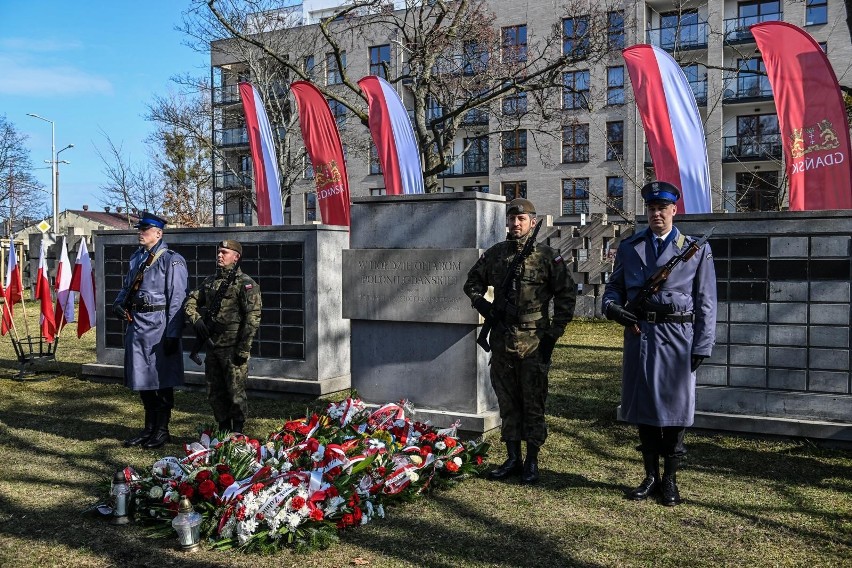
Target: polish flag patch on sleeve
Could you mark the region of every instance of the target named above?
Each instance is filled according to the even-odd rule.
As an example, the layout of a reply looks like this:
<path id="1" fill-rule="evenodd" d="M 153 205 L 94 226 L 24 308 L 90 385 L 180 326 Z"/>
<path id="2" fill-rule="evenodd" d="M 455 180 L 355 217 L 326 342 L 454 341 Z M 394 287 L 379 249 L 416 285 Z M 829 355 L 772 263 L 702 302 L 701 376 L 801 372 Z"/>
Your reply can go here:
<path id="1" fill-rule="evenodd" d="M 554 264 L 558 264 L 563 262 L 564 260 L 562 256 L 561 255 L 557 255 L 553 260 Z"/>
<path id="2" fill-rule="evenodd" d="M 253 288 L 253 285 L 250 283 L 246 284 L 244 286 L 246 290 L 249 290 Z"/>

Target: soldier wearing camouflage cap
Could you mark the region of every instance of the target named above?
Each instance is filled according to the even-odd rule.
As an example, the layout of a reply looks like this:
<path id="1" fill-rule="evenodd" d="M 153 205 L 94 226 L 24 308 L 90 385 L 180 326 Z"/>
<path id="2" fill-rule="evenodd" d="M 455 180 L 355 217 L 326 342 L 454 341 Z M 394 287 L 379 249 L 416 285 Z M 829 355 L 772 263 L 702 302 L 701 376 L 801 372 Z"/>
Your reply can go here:
<path id="1" fill-rule="evenodd" d="M 489 248 L 469 271 L 464 288 L 475 309 L 490 319 L 494 313 L 493 305 L 511 305 L 517 308 L 513 314 L 506 313 L 490 333 L 491 359 L 491 381 L 497 397 L 502 424 L 501 437 L 506 444 L 508 459 L 488 476 L 495 481 L 518 475 L 523 483 L 535 483 L 539 480 L 538 453 L 547 436 L 544 411 L 551 356 L 556 343 L 573 317 L 576 294 L 576 286 L 559 252 L 541 243 L 535 243 L 531 253 L 518 265 L 519 269 L 510 276 L 511 290 L 501 288 L 513 259 L 523 250 L 537 223 L 535 207 L 531 201 L 519 197 L 507 205 L 508 239 Z M 484 297 L 489 285 L 494 287 L 494 304 Z M 521 457 L 521 441 L 526 441 L 526 460 Z"/>
<path id="2" fill-rule="evenodd" d="M 241 271 L 239 264 L 243 251 L 242 245 L 234 240 L 224 240 L 217 244 L 217 269 L 215 274 L 206 278 L 198 289 L 191 292 L 188 296 L 185 308 L 186 317 L 193 324 L 199 341 L 209 341 L 205 363 L 205 376 L 209 401 L 220 430 L 224 432 L 242 432 L 248 411 L 246 392 L 249 356 L 252 342 L 260 322 L 262 304 L 260 290 L 256 282 Z"/>

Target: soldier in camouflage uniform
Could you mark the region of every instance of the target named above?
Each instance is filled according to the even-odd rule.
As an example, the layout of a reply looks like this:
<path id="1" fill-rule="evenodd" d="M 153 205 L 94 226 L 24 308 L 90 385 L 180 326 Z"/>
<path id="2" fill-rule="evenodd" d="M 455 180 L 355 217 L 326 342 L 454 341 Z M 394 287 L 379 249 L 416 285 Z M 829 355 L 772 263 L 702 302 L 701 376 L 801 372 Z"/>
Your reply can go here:
<path id="1" fill-rule="evenodd" d="M 487 317 L 493 314 L 493 304 L 483 297 L 489 286 L 494 286 L 495 304 L 500 306 L 504 299 L 517 307 L 517 315 L 507 317 L 492 328 L 490 342 L 492 350 L 491 367 L 491 381 L 497 397 L 502 424 L 501 437 L 507 447 L 508 459 L 488 475 L 492 479 L 502 479 L 519 474 L 523 483 L 538 482 L 538 453 L 546 438 L 545 406 L 551 357 L 555 345 L 573 316 L 576 296 L 576 286 L 562 258 L 557 251 L 541 243 L 536 243 L 531 254 L 523 262 L 517 275 L 516 298 L 505 297 L 501 285 L 513 259 L 523 248 L 537 222 L 533 204 L 525 199 L 515 199 L 509 203 L 507 210 L 507 225 L 509 232 L 507 240 L 490 247 L 469 271 L 464 291 L 471 299 L 474 308 Z M 521 443 L 527 441 L 526 461 L 521 459 Z M 548 312 L 553 299 L 553 314 Z"/>
<path id="2" fill-rule="evenodd" d="M 243 249 L 238 241 L 225 240 L 218 244 L 216 274 L 206 278 L 199 289 L 193 291 L 188 295 L 185 310 L 187 319 L 193 324 L 199 341 L 207 341 L 205 372 L 209 401 L 220 430 L 225 431 L 242 432 L 247 413 L 246 385 L 251 344 L 260 322 L 262 305 L 260 289 L 253 279 L 241 271 L 238 265 Z M 221 285 L 227 287 L 222 297 L 220 308 L 217 313 L 203 315 L 198 309 L 212 305 Z"/>

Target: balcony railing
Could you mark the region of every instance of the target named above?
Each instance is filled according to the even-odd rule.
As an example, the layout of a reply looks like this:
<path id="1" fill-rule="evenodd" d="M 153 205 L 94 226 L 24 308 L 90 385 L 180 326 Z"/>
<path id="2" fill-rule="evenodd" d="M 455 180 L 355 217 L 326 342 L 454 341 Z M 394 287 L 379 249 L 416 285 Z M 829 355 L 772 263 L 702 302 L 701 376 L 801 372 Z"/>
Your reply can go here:
<path id="1" fill-rule="evenodd" d="M 222 129 L 214 130 L 214 145 L 218 147 L 248 146 L 247 128 L 243 127 L 240 128 Z"/>
<path id="2" fill-rule="evenodd" d="M 771 87 L 768 81 L 755 82 L 751 81 L 746 82 L 739 80 L 736 85 L 736 90 L 732 89 L 725 89 L 723 93 L 723 102 L 732 102 L 765 98 L 773 98 L 773 93 Z"/>
<path id="3" fill-rule="evenodd" d="M 750 16 L 726 19 L 725 22 L 725 33 L 724 40 L 729 43 L 746 43 L 753 42 L 754 39 L 748 28 L 752 25 L 763 22 L 770 21 L 783 21 L 783 12 L 777 12 Z"/>
<path id="4" fill-rule="evenodd" d="M 455 155 L 450 158 L 451 163 L 451 167 L 438 174 L 438 178 L 454 177 L 474 175 L 486 175 L 488 172 L 488 154 L 487 153 L 468 153 L 463 156 Z"/>
<path id="5" fill-rule="evenodd" d="M 690 81 L 689 82 L 696 100 L 697 104 L 702 106 L 707 104 L 707 78 L 698 80 Z"/>
<path id="6" fill-rule="evenodd" d="M 252 171 L 246 171 L 237 174 L 230 172 L 216 172 L 214 176 L 214 189 L 235 189 L 250 188 L 252 185 Z"/>
<path id="7" fill-rule="evenodd" d="M 723 161 L 743 161 L 776 160 L 782 158 L 782 144 L 781 133 L 776 134 L 764 134 L 760 136 L 723 136 Z"/>
<path id="8" fill-rule="evenodd" d="M 240 102 L 240 97 L 238 87 L 238 85 L 227 85 L 223 86 L 214 87 L 213 92 L 213 105 L 232 104 Z"/>
<path id="9" fill-rule="evenodd" d="M 651 29 L 647 30 L 647 42 L 670 52 L 674 51 L 685 50 L 702 49 L 707 47 L 708 31 L 708 27 L 707 22 L 697 22 L 695 23 L 682 24 L 676 27 L 666 27 Z"/>

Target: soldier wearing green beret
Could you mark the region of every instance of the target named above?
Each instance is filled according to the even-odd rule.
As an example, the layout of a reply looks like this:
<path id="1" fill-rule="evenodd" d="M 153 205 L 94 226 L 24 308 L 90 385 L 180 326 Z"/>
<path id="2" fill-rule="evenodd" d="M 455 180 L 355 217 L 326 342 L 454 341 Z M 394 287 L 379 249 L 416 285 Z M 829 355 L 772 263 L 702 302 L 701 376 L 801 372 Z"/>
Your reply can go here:
<path id="1" fill-rule="evenodd" d="M 188 295 L 185 310 L 187 318 L 193 325 L 200 342 L 210 340 L 205 361 L 205 376 L 209 400 L 220 431 L 242 432 L 247 415 L 246 385 L 251 344 L 260 322 L 262 305 L 260 289 L 255 281 L 241 271 L 239 264 L 242 254 L 242 244 L 233 240 L 223 240 L 217 247 L 217 269 L 215 274 L 206 278 L 200 287 Z M 207 308 L 207 313 L 203 314 L 200 308 Z"/>
<path id="2" fill-rule="evenodd" d="M 507 208 L 508 239 L 489 248 L 469 271 L 464 291 L 471 298 L 473 307 L 483 314 L 493 314 L 492 305 L 484 296 L 489 286 L 494 286 L 494 304 L 501 305 L 506 301 L 517 309 L 492 328 L 490 339 L 491 353 L 491 382 L 496 394 L 502 421 L 501 438 L 506 443 L 508 458 L 502 465 L 490 473 L 489 478 L 497 480 L 519 475 L 523 483 L 535 483 L 539 480 L 538 453 L 546 438 L 545 405 L 551 356 L 556 343 L 573 316 L 576 296 L 576 286 L 559 252 L 541 243 L 535 243 L 530 255 L 526 257 L 512 277 L 511 291 L 507 293 L 501 286 L 515 256 L 521 253 L 537 222 L 535 208 L 528 199 L 511 200 Z M 526 441 L 526 460 L 521 457 L 521 441 Z"/>

